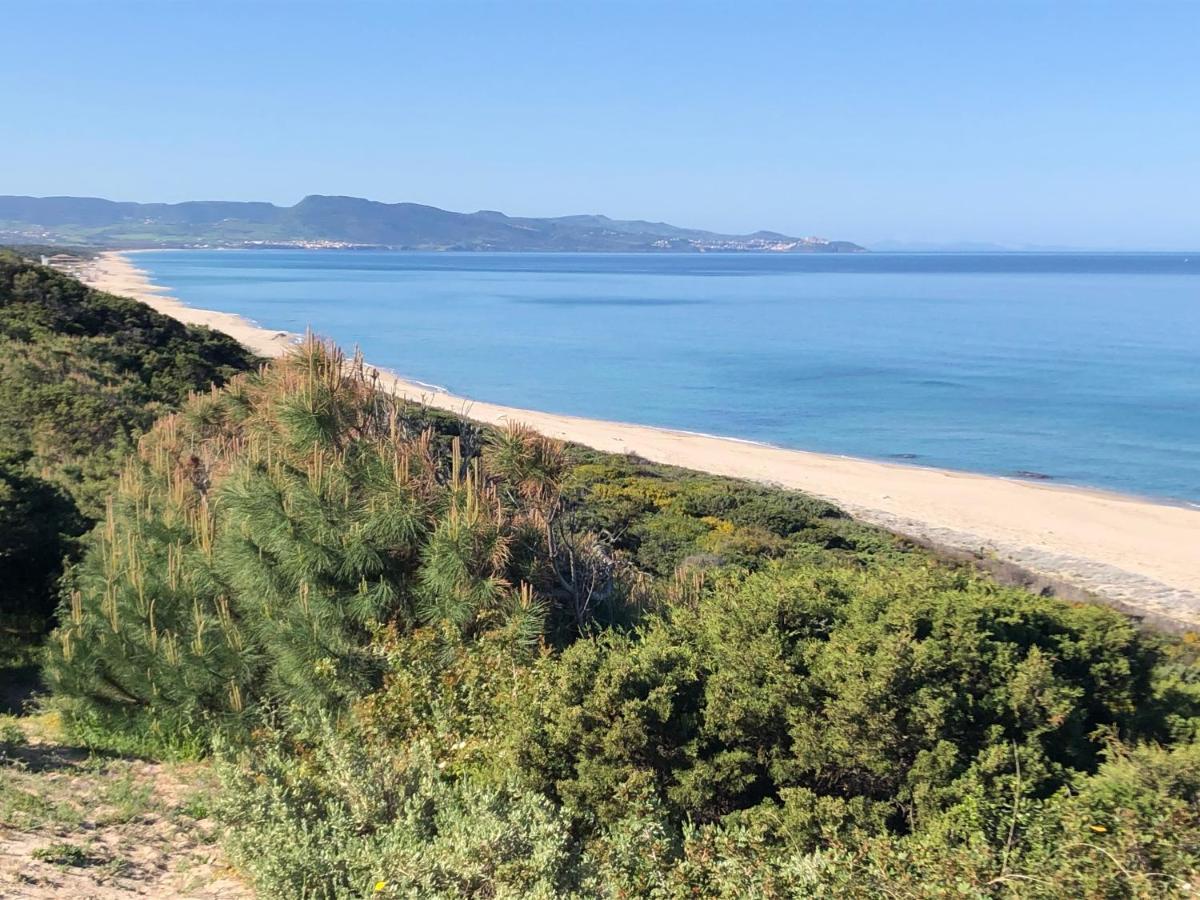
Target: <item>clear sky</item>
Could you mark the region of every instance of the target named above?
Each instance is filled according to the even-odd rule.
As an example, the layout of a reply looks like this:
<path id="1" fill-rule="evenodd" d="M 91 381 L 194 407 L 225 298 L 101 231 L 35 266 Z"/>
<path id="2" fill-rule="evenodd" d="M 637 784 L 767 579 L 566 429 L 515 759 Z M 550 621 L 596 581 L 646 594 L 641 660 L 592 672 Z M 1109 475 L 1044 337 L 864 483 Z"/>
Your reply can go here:
<path id="1" fill-rule="evenodd" d="M 88 195 L 130 200 L 253 199 L 292 204 L 308 193 L 334 193 L 533 216 L 594 212 L 730 231 L 766 229 L 875 243 L 982 241 L 1016 245 L 1200 249 L 1200 2 L 770 2 L 388 2 L 63 2 L 7 3 L 0 13 L 0 193 Z"/>

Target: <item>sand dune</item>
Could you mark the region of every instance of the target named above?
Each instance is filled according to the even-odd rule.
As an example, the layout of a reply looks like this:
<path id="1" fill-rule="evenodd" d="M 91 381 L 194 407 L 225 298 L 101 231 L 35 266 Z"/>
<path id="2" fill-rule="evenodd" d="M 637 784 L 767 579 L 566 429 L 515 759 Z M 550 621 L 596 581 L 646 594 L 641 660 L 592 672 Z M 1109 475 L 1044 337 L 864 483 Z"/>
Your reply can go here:
<path id="1" fill-rule="evenodd" d="M 758 444 L 642 426 L 557 415 L 478 402 L 429 389 L 380 370 L 383 382 L 399 394 L 491 424 L 519 420 L 546 434 L 611 452 L 632 452 L 650 460 L 797 489 L 829 499 L 857 517 L 931 544 L 980 557 L 992 565 L 1008 563 L 1042 577 L 1060 593 L 1066 585 L 1165 624 L 1200 627 L 1200 510 L 1097 491 L 776 448 Z M 105 253 L 87 270 L 86 281 L 106 291 L 134 297 L 179 320 L 220 329 L 266 357 L 280 355 L 292 344 L 295 335 L 263 329 L 236 315 L 190 308 L 155 285 L 124 253 Z"/>

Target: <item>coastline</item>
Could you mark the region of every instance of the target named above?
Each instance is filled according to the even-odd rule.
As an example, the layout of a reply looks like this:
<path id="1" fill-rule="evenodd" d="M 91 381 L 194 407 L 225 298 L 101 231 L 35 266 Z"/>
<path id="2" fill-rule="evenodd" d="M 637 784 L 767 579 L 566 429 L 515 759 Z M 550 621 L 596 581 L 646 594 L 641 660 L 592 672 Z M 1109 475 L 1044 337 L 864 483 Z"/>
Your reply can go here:
<path id="1" fill-rule="evenodd" d="M 634 453 L 652 461 L 804 491 L 835 503 L 852 515 L 959 558 L 970 558 L 1008 580 L 1026 580 L 1034 590 L 1048 587 L 1067 599 L 1097 599 L 1165 626 L 1200 628 L 1200 509 L 1089 489 L 780 448 L 745 440 L 533 411 L 471 400 L 379 370 L 381 384 L 401 396 L 491 424 L 520 421 L 548 435 L 613 453 Z M 178 320 L 223 331 L 266 358 L 284 354 L 297 336 L 264 328 L 235 314 L 191 308 L 157 285 L 122 252 L 109 251 L 87 265 L 82 278 L 95 288 L 135 298 Z"/>

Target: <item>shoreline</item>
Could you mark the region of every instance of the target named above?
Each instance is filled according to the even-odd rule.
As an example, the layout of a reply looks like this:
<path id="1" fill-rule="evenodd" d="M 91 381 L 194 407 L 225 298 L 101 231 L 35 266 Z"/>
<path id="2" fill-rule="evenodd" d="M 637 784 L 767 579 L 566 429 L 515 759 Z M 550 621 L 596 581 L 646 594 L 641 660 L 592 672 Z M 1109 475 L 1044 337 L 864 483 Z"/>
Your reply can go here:
<path id="1" fill-rule="evenodd" d="M 400 396 L 490 424 L 520 421 L 549 436 L 616 453 L 634 453 L 651 461 L 798 490 L 833 502 L 855 517 L 955 557 L 971 559 L 1008 582 L 1025 582 L 1033 590 L 1049 589 L 1068 600 L 1098 600 L 1167 627 L 1200 629 L 1200 510 L 1181 500 L 1178 504 L 1086 488 L 782 448 L 747 440 L 535 411 L 467 399 L 372 366 L 379 371 L 381 385 Z M 239 315 L 189 307 L 151 279 L 130 260 L 129 251 L 105 251 L 83 268 L 82 279 L 95 288 L 136 299 L 175 319 L 224 331 L 263 357 L 283 355 L 299 336 L 263 328 Z"/>

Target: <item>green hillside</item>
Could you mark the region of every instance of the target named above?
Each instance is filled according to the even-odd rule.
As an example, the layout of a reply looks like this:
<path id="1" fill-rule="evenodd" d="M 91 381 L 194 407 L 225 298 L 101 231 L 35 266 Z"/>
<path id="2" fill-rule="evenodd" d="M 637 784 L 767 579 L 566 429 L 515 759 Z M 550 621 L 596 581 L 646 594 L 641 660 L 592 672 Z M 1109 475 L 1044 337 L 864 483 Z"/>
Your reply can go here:
<path id="1" fill-rule="evenodd" d="M 76 539 L 101 515 L 123 458 L 157 417 L 184 402 L 191 391 L 205 390 L 254 365 L 256 361 L 232 339 L 210 330 L 185 326 L 135 301 L 91 290 L 72 278 L 29 262 L 14 251 L 0 250 L 0 585 L 0 613 L 9 628 L 37 630 L 53 607 L 62 558 L 73 554 Z"/>
<path id="2" fill-rule="evenodd" d="M 766 231 L 748 235 L 728 235 L 643 221 L 621 221 L 595 215 L 548 218 L 512 217 L 493 211 L 458 213 L 414 203 L 389 204 L 351 197 L 310 195 L 289 208 L 265 203 L 209 201 L 172 204 L 115 202 L 96 198 L 0 196 L 0 239 L 15 241 L 61 241 L 112 246 L 177 246 L 203 244 L 216 246 L 330 244 L 424 250 L 692 252 L 706 250 L 802 252 L 858 252 L 864 249 L 850 242 L 794 238 Z"/>

